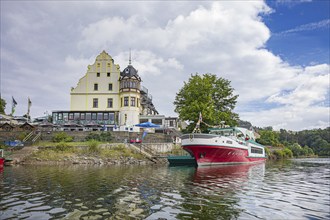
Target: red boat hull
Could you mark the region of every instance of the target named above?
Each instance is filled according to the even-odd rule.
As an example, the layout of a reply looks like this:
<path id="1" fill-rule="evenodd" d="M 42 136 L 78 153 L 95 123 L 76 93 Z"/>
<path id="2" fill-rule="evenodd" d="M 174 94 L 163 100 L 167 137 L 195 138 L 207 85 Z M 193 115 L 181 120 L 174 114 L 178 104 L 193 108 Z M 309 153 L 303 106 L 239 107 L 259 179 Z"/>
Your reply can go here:
<path id="1" fill-rule="evenodd" d="M 5 160 L 5 158 L 0 158 L 0 168 L 3 168 Z"/>
<path id="2" fill-rule="evenodd" d="M 194 156 L 198 165 L 206 165 L 229 164 L 235 164 L 248 163 L 265 161 L 267 159 L 264 157 L 249 157 L 247 149 L 235 148 L 226 147 L 222 146 L 198 145 L 186 145 L 182 147 L 184 149 Z"/>

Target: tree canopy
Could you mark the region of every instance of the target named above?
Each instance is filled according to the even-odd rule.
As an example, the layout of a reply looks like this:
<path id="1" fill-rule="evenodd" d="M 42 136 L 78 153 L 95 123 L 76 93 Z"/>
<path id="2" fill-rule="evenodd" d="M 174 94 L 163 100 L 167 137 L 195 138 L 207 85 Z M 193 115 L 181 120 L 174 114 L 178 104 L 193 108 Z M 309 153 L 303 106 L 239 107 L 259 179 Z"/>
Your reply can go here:
<path id="1" fill-rule="evenodd" d="M 238 96 L 233 94 L 234 89 L 230 85 L 230 81 L 223 78 L 219 78 L 215 75 L 210 73 L 201 75 L 196 73 L 189 78 L 188 82 L 184 82 L 184 86 L 179 91 L 176 95 L 174 103 L 175 107 L 175 112 L 177 112 L 182 120 L 192 121 L 196 122 L 190 124 L 187 129 L 189 132 L 193 130 L 199 117 L 199 113 L 202 113 L 203 121 L 211 125 L 219 125 L 221 121 L 225 121 L 226 125 L 236 126 L 239 119 L 238 114 L 234 113 L 233 110 L 236 104 Z M 200 130 L 204 131 L 208 128 L 202 124 Z"/>

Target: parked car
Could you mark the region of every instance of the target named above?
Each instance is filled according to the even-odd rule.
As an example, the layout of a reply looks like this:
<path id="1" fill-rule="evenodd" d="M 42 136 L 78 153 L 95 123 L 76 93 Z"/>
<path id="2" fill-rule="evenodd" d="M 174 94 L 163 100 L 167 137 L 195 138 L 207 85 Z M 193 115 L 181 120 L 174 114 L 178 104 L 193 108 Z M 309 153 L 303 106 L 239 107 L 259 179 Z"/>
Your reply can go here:
<path id="1" fill-rule="evenodd" d="M 132 139 L 131 138 L 130 143 L 143 143 L 141 142 L 143 141 L 138 138 L 134 139 Z"/>

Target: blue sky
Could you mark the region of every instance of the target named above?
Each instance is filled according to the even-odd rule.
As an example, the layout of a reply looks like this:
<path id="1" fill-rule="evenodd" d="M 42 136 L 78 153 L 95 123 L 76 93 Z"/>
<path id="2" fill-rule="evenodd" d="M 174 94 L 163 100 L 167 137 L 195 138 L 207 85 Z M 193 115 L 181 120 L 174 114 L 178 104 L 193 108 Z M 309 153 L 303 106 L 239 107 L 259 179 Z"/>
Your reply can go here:
<path id="1" fill-rule="evenodd" d="M 272 126 L 276 129 L 284 128 L 291 130 L 322 128 L 329 126 L 329 1 L 302 0 L 242 1 L 137 1 L 133 2 L 126 1 L 1 1 L 1 95 L 8 103 L 6 113 L 10 112 L 12 95 L 17 102 L 16 115 L 24 115 L 27 111 L 27 98 L 30 97 L 32 104 L 31 113 L 33 117 L 41 116 L 54 110 L 69 110 L 70 102 L 70 88 L 75 87 L 79 80 L 86 72 L 87 66 L 94 63 L 96 56 L 105 50 L 112 56 L 115 62 L 123 69 L 128 65 L 129 48 L 132 48 L 132 64 L 138 70 L 143 82 L 143 86 L 147 87 L 153 96 L 153 101 L 159 113 L 168 116 L 176 116 L 173 104 L 176 94 L 193 73 L 212 73 L 229 80 L 239 97 L 235 111 L 239 113 L 241 120 L 246 120 L 259 127 Z"/>
<path id="2" fill-rule="evenodd" d="M 264 17 L 264 21 L 273 34 L 267 43 L 267 48 L 279 55 L 293 65 L 307 65 L 311 63 L 329 63 L 329 19 L 330 1 L 326 0 L 306 1 L 291 0 L 293 1 L 267 1 L 267 3 L 274 11 L 274 12 Z"/>

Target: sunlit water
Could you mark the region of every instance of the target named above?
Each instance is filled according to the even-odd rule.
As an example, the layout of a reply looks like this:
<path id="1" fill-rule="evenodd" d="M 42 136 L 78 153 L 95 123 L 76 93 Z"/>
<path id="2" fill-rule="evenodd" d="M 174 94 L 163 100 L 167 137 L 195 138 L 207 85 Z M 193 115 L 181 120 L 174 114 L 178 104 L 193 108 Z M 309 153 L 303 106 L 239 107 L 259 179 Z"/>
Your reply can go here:
<path id="1" fill-rule="evenodd" d="M 23 166 L 5 167 L 0 173 L 0 219 L 148 219 L 330 219 L 330 159 L 302 159 L 282 162 L 270 162 L 252 165 L 206 167 L 199 168 L 187 167 L 113 166 Z"/>

